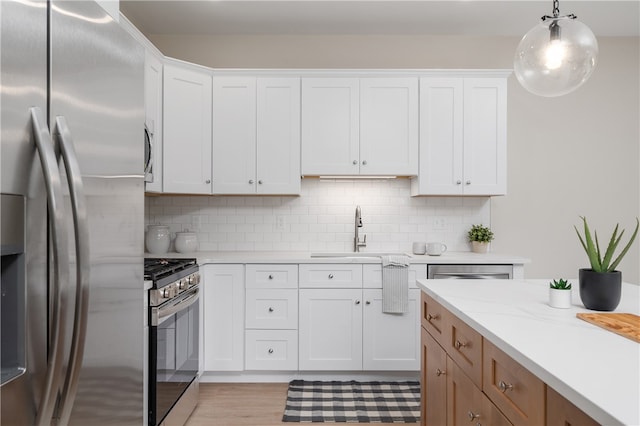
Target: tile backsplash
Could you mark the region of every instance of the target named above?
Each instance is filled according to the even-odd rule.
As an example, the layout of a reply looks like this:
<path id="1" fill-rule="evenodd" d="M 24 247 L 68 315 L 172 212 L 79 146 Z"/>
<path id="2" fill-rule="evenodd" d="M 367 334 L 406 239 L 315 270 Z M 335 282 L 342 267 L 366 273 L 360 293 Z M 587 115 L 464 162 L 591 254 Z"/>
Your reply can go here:
<path id="1" fill-rule="evenodd" d="M 316 178 L 302 179 L 302 196 L 147 196 L 145 200 L 145 224 L 168 224 L 173 232 L 188 230 L 197 232 L 201 251 L 353 251 L 355 205 L 361 205 L 363 226 L 359 235 L 367 234 L 367 246 L 360 251 L 411 251 L 412 241 L 426 242 L 437 241 L 445 243 L 451 251 L 470 251 L 466 234 L 471 225 L 477 223 L 490 224 L 490 197 L 410 197 L 410 181 L 406 179 L 378 180 L 320 180 Z"/>

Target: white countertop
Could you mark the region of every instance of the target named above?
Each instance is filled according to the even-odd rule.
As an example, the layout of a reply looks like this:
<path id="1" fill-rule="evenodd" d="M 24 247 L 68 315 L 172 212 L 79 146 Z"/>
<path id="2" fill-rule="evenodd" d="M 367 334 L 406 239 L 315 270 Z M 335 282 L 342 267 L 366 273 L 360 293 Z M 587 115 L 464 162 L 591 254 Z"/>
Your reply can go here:
<path id="1" fill-rule="evenodd" d="M 172 252 L 160 255 L 145 253 L 145 258 L 197 258 L 198 264 L 249 263 L 378 263 L 380 258 L 368 257 L 312 257 L 310 252 L 288 252 L 272 251 L 250 252 L 212 252 L 200 251 L 192 253 L 178 253 Z M 409 254 L 411 263 L 422 264 L 525 264 L 531 261 L 526 258 L 505 254 L 492 253 L 480 254 L 469 252 L 446 252 L 440 256 L 418 255 Z M 366 253 L 361 251 L 360 256 Z"/>
<path id="2" fill-rule="evenodd" d="M 578 289 L 578 279 L 573 279 L 572 307 L 568 309 L 555 309 L 547 305 L 549 280 L 419 280 L 418 285 L 428 294 L 502 350 L 601 424 L 608 425 L 617 424 L 640 425 L 640 344 L 577 318 L 576 312 L 596 312 L 585 309 L 580 300 Z M 640 286 L 624 283 L 621 303 L 614 312 L 640 313 Z"/>

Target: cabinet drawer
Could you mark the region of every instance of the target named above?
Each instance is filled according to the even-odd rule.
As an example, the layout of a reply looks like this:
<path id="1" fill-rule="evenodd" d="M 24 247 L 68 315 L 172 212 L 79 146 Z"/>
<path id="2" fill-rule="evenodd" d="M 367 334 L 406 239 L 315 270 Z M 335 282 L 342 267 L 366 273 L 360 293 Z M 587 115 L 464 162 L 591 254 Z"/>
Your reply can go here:
<path id="1" fill-rule="evenodd" d="M 547 385 L 546 392 L 547 416 L 547 426 L 596 426 L 599 424 L 581 410 L 550 387 Z"/>
<path id="2" fill-rule="evenodd" d="M 545 423 L 545 384 L 539 379 L 487 340 L 485 340 L 483 351 L 483 383 L 482 388 L 484 392 L 493 402 L 510 420 L 515 425 L 540 425 Z"/>
<path id="3" fill-rule="evenodd" d="M 421 291 L 421 321 L 422 327 L 426 329 L 443 348 L 447 349 L 447 338 L 445 337 L 446 327 L 445 321 L 448 315 L 448 311 L 432 298 Z"/>
<path id="4" fill-rule="evenodd" d="M 287 329 L 296 330 L 298 319 L 298 291 L 294 289 L 246 289 L 246 316 L 245 327 L 249 329 Z"/>
<path id="5" fill-rule="evenodd" d="M 298 334 L 296 330 L 247 330 L 245 336 L 245 346 L 246 350 L 245 367 L 246 370 L 298 370 Z"/>
<path id="6" fill-rule="evenodd" d="M 283 264 L 272 265 L 254 264 L 246 265 L 246 288 L 298 288 L 298 269 L 297 265 Z"/>
<path id="7" fill-rule="evenodd" d="M 362 288 L 362 265 L 344 264 L 303 264 L 299 266 L 299 284 L 300 288 Z"/>
<path id="8" fill-rule="evenodd" d="M 458 318 L 445 310 L 445 320 L 447 329 L 445 336 L 447 340 L 447 345 L 443 347 L 451 357 L 480 389 L 482 386 L 482 363 L 483 351 L 482 353 L 483 341 L 482 336 Z"/>
<path id="9" fill-rule="evenodd" d="M 382 264 L 363 264 L 363 288 L 382 288 Z M 418 279 L 426 279 L 427 275 L 427 269 L 425 264 L 413 264 L 409 266 L 408 279 L 409 288 L 418 288 L 416 281 Z"/>

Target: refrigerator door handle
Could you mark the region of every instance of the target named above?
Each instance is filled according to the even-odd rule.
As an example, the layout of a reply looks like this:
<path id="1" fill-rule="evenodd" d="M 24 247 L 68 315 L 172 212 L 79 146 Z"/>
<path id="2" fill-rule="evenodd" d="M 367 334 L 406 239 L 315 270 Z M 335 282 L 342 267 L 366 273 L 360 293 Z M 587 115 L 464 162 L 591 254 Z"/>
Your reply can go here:
<path id="1" fill-rule="evenodd" d="M 62 296 L 69 280 L 69 258 L 67 240 L 67 233 L 63 201 L 61 177 L 48 126 L 42 110 L 38 107 L 31 107 L 30 112 L 33 133 L 42 168 L 47 195 L 53 267 L 53 276 L 50 337 L 48 353 L 48 363 L 44 387 L 37 414 L 36 425 L 49 425 L 52 419 L 61 379 L 65 332 L 62 322 L 66 314 L 66 298 Z"/>
<path id="2" fill-rule="evenodd" d="M 64 116 L 57 116 L 54 134 L 58 141 L 65 167 L 70 194 L 75 235 L 76 277 L 75 308 L 71 348 L 65 381 L 60 400 L 59 424 L 68 425 L 76 394 L 78 382 L 84 351 L 84 346 L 86 334 L 89 296 L 90 254 L 89 233 L 84 186 L 77 156 L 75 150 L 72 136 Z"/>

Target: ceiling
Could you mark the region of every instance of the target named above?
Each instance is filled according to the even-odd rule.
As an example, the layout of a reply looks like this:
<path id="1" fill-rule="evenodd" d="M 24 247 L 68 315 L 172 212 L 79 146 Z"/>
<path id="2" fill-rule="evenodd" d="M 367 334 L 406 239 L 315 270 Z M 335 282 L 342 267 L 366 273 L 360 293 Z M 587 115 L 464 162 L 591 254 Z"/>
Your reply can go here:
<path id="1" fill-rule="evenodd" d="M 521 36 L 537 23 L 542 15 L 552 14 L 552 0 L 511 0 L 507 1 L 467 0 L 325 0 L 321 1 L 305 0 L 271 1 L 219 0 L 181 1 L 155 0 L 120 0 L 120 7 L 123 14 L 145 34 L 232 35 L 322 35 L 343 34 L 392 35 L 440 35 Z M 573 13 L 598 36 L 640 36 L 640 0 L 608 1 L 582 0 L 563 0 L 560 4 L 561 15 Z"/>

